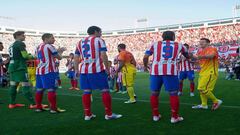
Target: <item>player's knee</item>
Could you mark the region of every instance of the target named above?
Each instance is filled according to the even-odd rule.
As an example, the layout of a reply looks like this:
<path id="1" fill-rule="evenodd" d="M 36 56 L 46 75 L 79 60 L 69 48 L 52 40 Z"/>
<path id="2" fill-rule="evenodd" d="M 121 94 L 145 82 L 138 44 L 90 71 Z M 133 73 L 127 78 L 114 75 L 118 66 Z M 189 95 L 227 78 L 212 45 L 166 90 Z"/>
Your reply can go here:
<path id="1" fill-rule="evenodd" d="M 161 92 L 157 91 L 152 91 L 151 94 L 153 96 L 159 96 L 159 93 Z"/>
<path id="2" fill-rule="evenodd" d="M 133 87 L 133 84 L 129 84 L 125 87 L 129 88 Z"/>
<path id="3" fill-rule="evenodd" d="M 177 96 L 178 95 L 178 91 L 177 90 L 175 91 L 170 91 L 169 94 L 171 96 Z"/>
<path id="4" fill-rule="evenodd" d="M 200 94 L 205 94 L 203 95 L 207 94 L 207 90 L 199 90 Z"/>
<path id="5" fill-rule="evenodd" d="M 109 93 L 109 89 L 104 89 L 100 92 L 105 93 Z"/>
<path id="6" fill-rule="evenodd" d="M 36 93 L 43 93 L 44 91 L 44 89 L 36 89 Z"/>
<path id="7" fill-rule="evenodd" d="M 56 89 L 47 89 L 48 92 L 55 92 Z"/>
<path id="8" fill-rule="evenodd" d="M 205 95 L 209 93 L 210 91 L 211 90 L 207 90 L 203 91 L 203 95 L 204 93 Z"/>
<path id="9" fill-rule="evenodd" d="M 92 94 L 92 91 L 90 90 L 84 90 L 83 94 Z"/>

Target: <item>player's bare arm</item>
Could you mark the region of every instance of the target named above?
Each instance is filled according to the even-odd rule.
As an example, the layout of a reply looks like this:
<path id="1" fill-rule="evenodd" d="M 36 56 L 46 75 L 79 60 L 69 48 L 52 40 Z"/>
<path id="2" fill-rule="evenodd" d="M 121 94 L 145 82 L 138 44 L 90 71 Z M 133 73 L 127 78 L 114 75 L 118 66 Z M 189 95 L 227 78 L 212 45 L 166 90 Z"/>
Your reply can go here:
<path id="1" fill-rule="evenodd" d="M 133 64 L 136 68 L 137 63 L 136 65 L 136 61 L 134 57 L 132 57 L 131 64 Z"/>
<path id="2" fill-rule="evenodd" d="M 193 56 L 191 53 L 185 52 L 181 54 L 183 55 L 183 56 L 188 59 L 191 59 Z"/>
<path id="3" fill-rule="evenodd" d="M 68 58 L 67 60 L 67 63 L 64 65 L 68 66 L 70 62 Z"/>
<path id="4" fill-rule="evenodd" d="M 144 71 L 147 72 L 149 68 L 148 66 L 149 60 L 150 55 L 145 54 L 143 60 L 144 67 Z"/>
<path id="5" fill-rule="evenodd" d="M 109 68 L 108 61 L 108 57 L 106 53 L 107 52 L 101 52 L 101 59 L 102 59 L 104 64 L 106 68 L 106 72 L 109 73 Z"/>
<path id="6" fill-rule="evenodd" d="M 58 54 L 54 56 L 56 59 L 61 60 L 62 59 L 62 55 L 60 54 Z"/>
<path id="7" fill-rule="evenodd" d="M 68 49 L 65 48 L 67 47 L 59 47 L 57 50 L 58 53 L 61 54 Z"/>
<path id="8" fill-rule="evenodd" d="M 120 60 L 119 60 L 118 64 L 119 62 L 119 66 L 117 70 L 117 73 L 121 71 L 121 70 L 125 64 L 124 65 L 124 61 Z"/>
<path id="9" fill-rule="evenodd" d="M 58 54 L 53 57 L 57 58 L 59 60 L 63 59 L 62 58 L 62 53 L 67 50 L 65 47 L 61 47 L 57 49 Z"/>
<path id="10" fill-rule="evenodd" d="M 76 77 L 80 76 L 79 75 L 79 69 L 78 71 L 79 64 L 80 60 L 79 62 L 80 56 L 76 55 L 74 57 L 74 66 Z"/>

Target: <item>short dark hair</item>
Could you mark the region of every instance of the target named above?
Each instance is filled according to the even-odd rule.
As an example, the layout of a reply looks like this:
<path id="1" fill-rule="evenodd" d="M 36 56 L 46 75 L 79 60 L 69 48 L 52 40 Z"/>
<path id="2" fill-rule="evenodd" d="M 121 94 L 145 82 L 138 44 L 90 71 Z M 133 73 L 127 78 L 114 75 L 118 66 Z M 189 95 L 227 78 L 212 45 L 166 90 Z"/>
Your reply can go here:
<path id="1" fill-rule="evenodd" d="M 188 47 L 190 46 L 186 43 L 182 45 L 184 45 L 184 46 Z"/>
<path id="2" fill-rule="evenodd" d="M 118 48 L 122 49 L 126 49 L 126 45 L 121 43 L 121 44 L 118 45 Z"/>
<path id="3" fill-rule="evenodd" d="M 14 39 L 15 39 L 19 36 L 25 34 L 25 32 L 23 31 L 16 31 L 13 35 Z"/>
<path id="4" fill-rule="evenodd" d="M 167 40 L 169 40 L 174 41 L 175 39 L 175 33 L 172 31 L 165 31 L 164 33 L 163 31 L 162 37 L 164 41 Z"/>
<path id="5" fill-rule="evenodd" d="M 207 38 L 202 38 L 199 40 L 204 40 L 208 43 L 210 43 L 210 40 Z"/>
<path id="6" fill-rule="evenodd" d="M 95 33 L 96 32 L 100 32 L 101 30 L 101 28 L 97 26 L 90 26 L 87 31 L 88 34 L 91 35 Z"/>
<path id="7" fill-rule="evenodd" d="M 74 55 L 74 53 L 70 53 L 69 55 Z"/>
<path id="8" fill-rule="evenodd" d="M 3 44 L 1 41 L 0 44 Z"/>
<path id="9" fill-rule="evenodd" d="M 45 33 L 42 35 L 42 39 L 44 42 L 44 40 L 53 36 L 53 34 L 49 33 Z"/>

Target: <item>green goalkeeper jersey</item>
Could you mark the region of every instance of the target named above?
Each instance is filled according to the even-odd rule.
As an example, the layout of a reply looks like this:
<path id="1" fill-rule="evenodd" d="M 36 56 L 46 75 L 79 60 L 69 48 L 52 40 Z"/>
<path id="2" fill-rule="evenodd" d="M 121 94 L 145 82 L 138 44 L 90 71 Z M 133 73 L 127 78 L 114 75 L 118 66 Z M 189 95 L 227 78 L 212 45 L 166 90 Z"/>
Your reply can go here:
<path id="1" fill-rule="evenodd" d="M 26 60 L 28 60 L 24 58 L 21 53 L 22 51 L 26 51 L 26 46 L 24 42 L 17 40 L 11 45 L 10 44 L 9 51 L 10 59 L 10 63 L 8 69 L 9 73 L 21 70 L 23 70 L 27 71 L 27 65 Z"/>

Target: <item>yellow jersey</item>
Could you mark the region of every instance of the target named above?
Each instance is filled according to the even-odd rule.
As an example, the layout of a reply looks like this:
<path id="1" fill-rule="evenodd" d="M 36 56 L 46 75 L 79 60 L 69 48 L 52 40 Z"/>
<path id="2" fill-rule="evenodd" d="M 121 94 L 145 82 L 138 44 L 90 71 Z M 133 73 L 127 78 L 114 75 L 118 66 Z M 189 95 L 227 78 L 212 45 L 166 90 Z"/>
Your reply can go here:
<path id="1" fill-rule="evenodd" d="M 38 61 L 36 60 L 29 60 L 28 62 L 27 60 L 28 70 L 28 74 L 36 74 L 36 70 L 38 63 Z"/>

